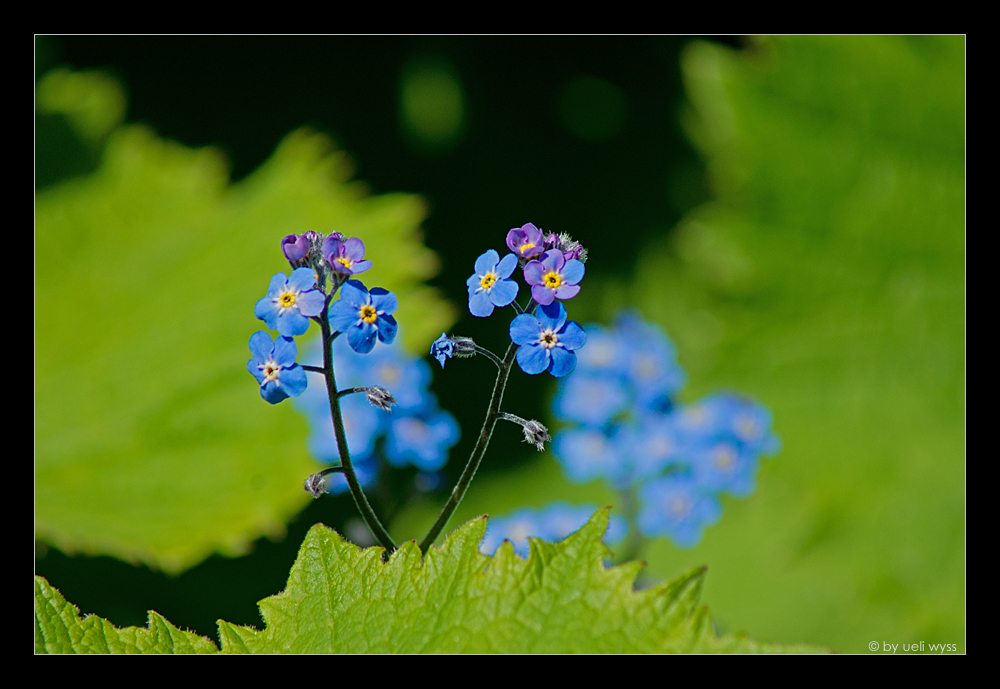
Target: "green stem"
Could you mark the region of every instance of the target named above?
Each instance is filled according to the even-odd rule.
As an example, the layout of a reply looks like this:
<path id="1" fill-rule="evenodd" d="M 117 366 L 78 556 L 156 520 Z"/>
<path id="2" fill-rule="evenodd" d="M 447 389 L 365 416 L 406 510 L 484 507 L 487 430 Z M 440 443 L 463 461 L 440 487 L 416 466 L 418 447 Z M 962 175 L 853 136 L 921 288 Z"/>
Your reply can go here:
<path id="1" fill-rule="evenodd" d="M 376 539 L 385 549 L 384 558 L 396 550 L 396 545 L 375 514 L 365 495 L 356 475 L 351 459 L 346 438 L 334 373 L 332 348 L 328 343 L 323 348 L 324 365 L 323 370 L 326 380 L 333 424 L 343 472 L 353 498 L 362 517 Z M 323 343 L 331 342 L 330 324 L 325 312 L 319 320 L 321 326 Z"/>
<path id="2" fill-rule="evenodd" d="M 517 347 L 511 342 L 502 361 L 498 363 L 499 371 L 483 426 L 475 447 L 461 476 L 434 524 L 419 545 L 421 551 L 425 553 L 444 528 L 465 494 L 481 462 L 490 441 L 496 422 L 500 416 L 499 410 L 507 380 Z"/>

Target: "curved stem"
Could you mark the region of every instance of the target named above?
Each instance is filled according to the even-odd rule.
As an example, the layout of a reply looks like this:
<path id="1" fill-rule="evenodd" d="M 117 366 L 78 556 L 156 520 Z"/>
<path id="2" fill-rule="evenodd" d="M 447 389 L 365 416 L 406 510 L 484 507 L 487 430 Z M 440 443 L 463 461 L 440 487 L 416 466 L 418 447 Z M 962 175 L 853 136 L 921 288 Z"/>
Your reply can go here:
<path id="1" fill-rule="evenodd" d="M 327 344 L 323 348 L 324 367 L 333 424 L 343 472 L 351 493 L 362 517 L 376 539 L 385 549 L 384 557 L 386 557 L 398 548 L 375 514 L 365 495 L 359 482 L 351 460 L 342 418 L 338 393 L 334 373 L 332 348 Z M 323 340 L 326 344 L 331 338 L 329 320 L 324 312 L 320 320 Z"/>
<path id="2" fill-rule="evenodd" d="M 421 551 L 425 553 L 446 525 L 453 513 L 460 503 L 474 476 L 489 444 L 496 422 L 500 416 L 499 410 L 508 376 L 517 347 L 511 342 L 502 361 L 498 364 L 499 370 L 486 417 L 479 437 L 467 464 L 460 478 L 435 522 L 419 545 Z"/>
<path id="3" fill-rule="evenodd" d="M 485 356 L 501 369 L 503 368 L 503 361 L 495 354 L 491 351 L 474 343 L 473 346 L 476 352 Z"/>

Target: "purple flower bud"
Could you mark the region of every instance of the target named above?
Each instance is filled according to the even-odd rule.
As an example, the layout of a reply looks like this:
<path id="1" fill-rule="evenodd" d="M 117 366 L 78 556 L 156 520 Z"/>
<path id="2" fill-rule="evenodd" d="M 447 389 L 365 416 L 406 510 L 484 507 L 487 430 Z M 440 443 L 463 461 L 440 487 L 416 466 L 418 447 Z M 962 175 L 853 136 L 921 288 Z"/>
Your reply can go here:
<path id="1" fill-rule="evenodd" d="M 560 239 L 559 235 L 555 233 L 550 233 L 544 236 L 544 248 L 547 250 L 557 248 L 559 247 Z"/>
<path id="2" fill-rule="evenodd" d="M 310 246 L 309 240 L 305 235 L 292 234 L 283 238 L 282 243 L 282 250 L 286 258 L 291 262 L 299 261 L 303 259 L 307 256 Z"/>
<path id="3" fill-rule="evenodd" d="M 506 238 L 506 245 L 520 258 L 527 259 L 541 254 L 545 247 L 542 231 L 531 223 L 527 223 L 520 228 L 514 228 L 509 231 Z"/>

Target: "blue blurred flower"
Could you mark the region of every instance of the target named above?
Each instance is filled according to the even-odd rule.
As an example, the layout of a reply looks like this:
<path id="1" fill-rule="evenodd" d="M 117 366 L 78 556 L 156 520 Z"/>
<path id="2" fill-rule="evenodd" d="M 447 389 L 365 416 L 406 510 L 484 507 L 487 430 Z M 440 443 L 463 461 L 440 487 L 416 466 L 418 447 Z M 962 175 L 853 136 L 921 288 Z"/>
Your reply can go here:
<path id="1" fill-rule="evenodd" d="M 402 467 L 409 463 L 424 471 L 436 471 L 442 469 L 447 462 L 449 449 L 459 440 L 460 430 L 454 418 L 447 411 L 439 410 L 428 415 L 424 418 L 419 416 L 405 416 L 391 419 L 384 448 L 386 460 L 393 466 Z"/>
<path id="2" fill-rule="evenodd" d="M 567 377 L 565 383 L 561 385 L 553 402 L 553 410 L 556 417 L 562 420 L 573 421 L 589 427 L 599 428 L 610 422 L 614 416 L 628 408 L 630 401 L 628 392 L 618 377 L 591 373 L 578 368 L 574 374 Z M 590 348 L 589 339 L 591 334 L 588 329 L 588 345 L 584 351 Z"/>
<path id="3" fill-rule="evenodd" d="M 721 518 L 722 510 L 720 502 L 714 495 L 707 493 L 690 477 L 680 476 L 669 476 L 648 482 L 640 488 L 641 505 L 637 520 L 640 531 L 647 536 L 668 536 L 678 547 L 691 548 L 701 542 L 703 529 L 714 524 Z"/>
<path id="4" fill-rule="evenodd" d="M 562 540 L 582 527 L 599 508 L 592 505 L 581 505 L 575 506 L 561 502 L 555 502 L 542 509 L 522 508 L 505 517 L 490 517 L 487 522 L 487 529 L 479 548 L 480 552 L 487 555 L 493 555 L 504 540 L 509 540 L 517 554 L 524 558 L 529 556 L 529 538 L 538 538 L 545 541 L 554 542 Z M 622 516 L 612 514 L 604 541 L 610 545 L 618 544 L 623 540 L 627 532 L 627 522 Z"/>

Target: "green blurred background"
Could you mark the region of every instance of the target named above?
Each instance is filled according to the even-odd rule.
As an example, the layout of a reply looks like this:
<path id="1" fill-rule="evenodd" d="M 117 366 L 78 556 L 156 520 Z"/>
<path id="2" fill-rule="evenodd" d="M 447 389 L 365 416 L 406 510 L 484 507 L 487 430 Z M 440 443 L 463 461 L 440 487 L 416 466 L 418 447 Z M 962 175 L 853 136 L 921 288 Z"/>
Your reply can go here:
<path id="1" fill-rule="evenodd" d="M 784 451 L 764 463 L 755 495 L 724 503 L 725 516 L 692 551 L 658 540 L 643 554 L 653 579 L 708 564 L 705 598 L 721 630 L 745 632 L 760 640 L 817 643 L 845 652 L 866 652 L 869 642 L 965 644 L 964 330 L 965 40 L 961 37 L 820 37 L 769 39 L 661 37 L 41 37 L 36 40 L 36 569 L 72 602 L 119 625 L 144 624 L 147 609 L 214 639 L 216 619 L 259 625 L 256 601 L 281 589 L 306 529 L 319 520 L 350 533 L 354 509 L 347 497 L 308 501 L 299 482 L 314 466 L 304 450 L 305 424 L 290 408 L 263 405 L 244 370 L 253 304 L 282 265 L 277 240 L 291 231 L 336 229 L 363 237 L 376 264 L 371 281 L 400 293 L 406 344 L 419 354 L 443 328 L 501 348 L 507 322 L 467 316 L 465 284 L 474 259 L 487 248 L 501 249 L 506 230 L 530 221 L 548 231 L 569 232 L 591 250 L 584 290 L 571 304 L 574 320 L 609 322 L 618 309 L 633 305 L 672 337 L 689 380 L 684 402 L 724 388 L 748 394 L 772 408 Z M 549 455 L 534 453 L 512 429 L 501 429 L 452 527 L 472 516 L 562 500 L 614 504 L 603 485 L 568 485 Z M 465 431 L 447 471 L 457 474 L 478 429 L 492 382 L 489 363 L 472 359 L 436 372 L 434 390 Z M 377 495 L 398 539 L 418 537 L 442 499 L 433 496 L 394 511 L 413 474 L 390 473 Z M 550 419 L 551 378 L 515 375 L 504 407 L 527 418 Z"/>

